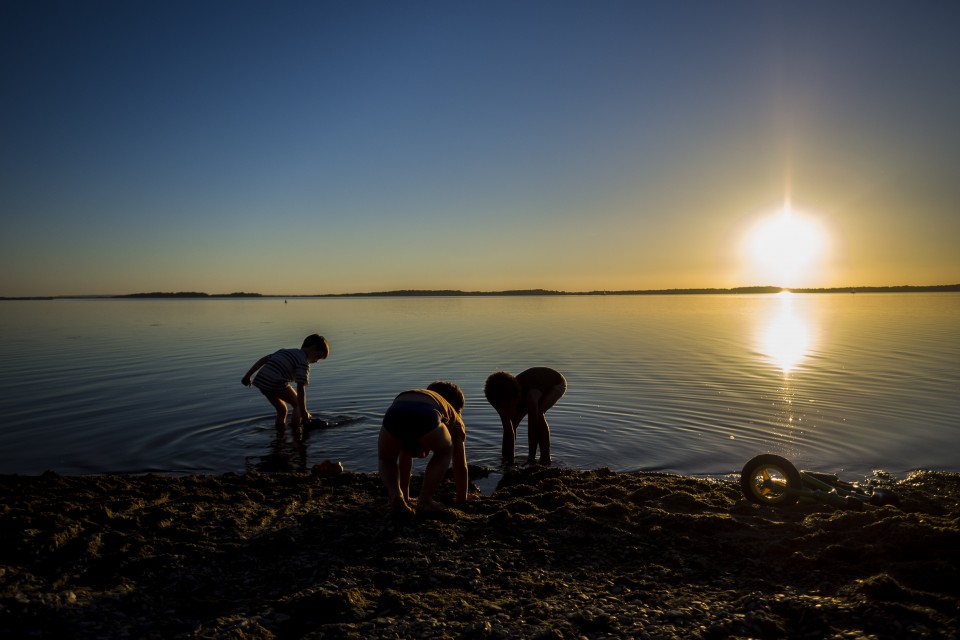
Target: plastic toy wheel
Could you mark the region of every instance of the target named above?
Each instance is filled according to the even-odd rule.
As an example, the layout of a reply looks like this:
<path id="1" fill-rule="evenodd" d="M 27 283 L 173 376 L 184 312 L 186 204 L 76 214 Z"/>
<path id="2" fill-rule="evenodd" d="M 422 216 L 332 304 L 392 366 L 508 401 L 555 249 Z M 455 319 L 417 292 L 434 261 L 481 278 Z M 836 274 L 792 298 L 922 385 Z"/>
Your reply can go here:
<path id="1" fill-rule="evenodd" d="M 784 458 L 773 454 L 764 454 L 755 457 L 746 463 L 742 470 L 740 481 L 744 496 L 750 501 L 763 505 L 786 506 L 794 504 L 798 500 L 798 495 L 787 491 L 787 487 L 794 489 L 802 489 L 802 480 L 799 472 L 794 465 Z"/>

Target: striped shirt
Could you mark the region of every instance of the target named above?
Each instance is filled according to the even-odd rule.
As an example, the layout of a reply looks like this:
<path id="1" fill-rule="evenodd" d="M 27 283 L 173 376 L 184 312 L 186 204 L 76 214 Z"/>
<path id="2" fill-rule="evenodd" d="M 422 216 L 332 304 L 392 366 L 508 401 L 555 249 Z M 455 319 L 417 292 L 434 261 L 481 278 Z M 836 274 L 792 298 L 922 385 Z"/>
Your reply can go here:
<path id="1" fill-rule="evenodd" d="M 309 362 L 304 352 L 300 349 L 294 348 L 290 349 L 281 349 L 272 354 L 258 372 L 253 381 L 254 386 L 265 392 L 280 392 L 293 383 L 307 385 L 309 381 Z"/>

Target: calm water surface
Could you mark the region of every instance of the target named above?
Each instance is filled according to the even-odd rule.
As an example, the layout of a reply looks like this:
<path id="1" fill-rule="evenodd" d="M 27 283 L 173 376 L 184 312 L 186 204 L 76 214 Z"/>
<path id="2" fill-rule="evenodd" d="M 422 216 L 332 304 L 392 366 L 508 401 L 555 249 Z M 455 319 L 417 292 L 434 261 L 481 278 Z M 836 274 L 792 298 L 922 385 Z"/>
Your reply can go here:
<path id="1" fill-rule="evenodd" d="M 115 472 L 218 473 L 251 469 L 303 468 L 328 458 L 360 471 L 376 471 L 376 440 L 381 415 L 398 392 L 444 378 L 459 383 L 467 396 L 468 454 L 471 463 L 495 467 L 499 459 L 500 423 L 481 395 L 484 378 L 497 368 L 515 372 L 534 365 L 552 366 L 568 376 L 569 392 L 549 413 L 555 463 L 567 467 L 660 471 L 718 476 L 735 472 L 754 454 L 775 451 L 803 467 L 863 476 L 878 468 L 899 476 L 918 468 L 960 471 L 960 294 L 880 294 L 435 298 L 1 301 L 0 306 L 0 417 L 0 473 L 37 474 L 49 469 L 64 474 Z M 331 357 L 313 366 L 307 404 L 319 416 L 355 418 L 349 425 L 311 432 L 301 446 L 275 433 L 271 408 L 255 389 L 242 387 L 239 379 L 257 358 L 281 347 L 295 347 L 309 332 L 323 333 L 331 343 Z M 525 454 L 526 424 L 518 437 L 518 458 Z"/>

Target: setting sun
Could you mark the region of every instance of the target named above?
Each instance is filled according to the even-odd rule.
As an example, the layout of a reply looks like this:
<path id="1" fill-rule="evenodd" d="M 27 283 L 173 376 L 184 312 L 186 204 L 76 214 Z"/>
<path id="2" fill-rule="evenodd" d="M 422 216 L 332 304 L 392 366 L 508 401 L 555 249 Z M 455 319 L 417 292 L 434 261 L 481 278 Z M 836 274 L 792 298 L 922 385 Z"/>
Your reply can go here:
<path id="1" fill-rule="evenodd" d="M 812 285 L 820 263 L 826 252 L 826 237 L 819 225 L 812 219 L 795 213 L 788 201 L 779 212 L 761 221 L 747 234 L 746 253 L 750 263 L 751 273 L 765 283 L 784 287 Z"/>

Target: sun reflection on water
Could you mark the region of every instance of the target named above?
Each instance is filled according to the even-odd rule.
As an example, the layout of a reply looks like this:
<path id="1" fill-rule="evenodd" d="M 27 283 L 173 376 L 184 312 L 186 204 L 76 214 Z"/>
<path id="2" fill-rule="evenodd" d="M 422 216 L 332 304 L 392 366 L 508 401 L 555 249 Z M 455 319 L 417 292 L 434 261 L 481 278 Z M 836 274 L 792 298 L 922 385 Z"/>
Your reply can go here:
<path id="1" fill-rule="evenodd" d="M 794 294 L 784 291 L 777 295 L 777 307 L 760 331 L 759 340 L 760 351 L 769 358 L 786 374 L 790 372 L 804 359 L 811 349 L 813 340 L 812 332 L 809 323 L 794 306 Z"/>

